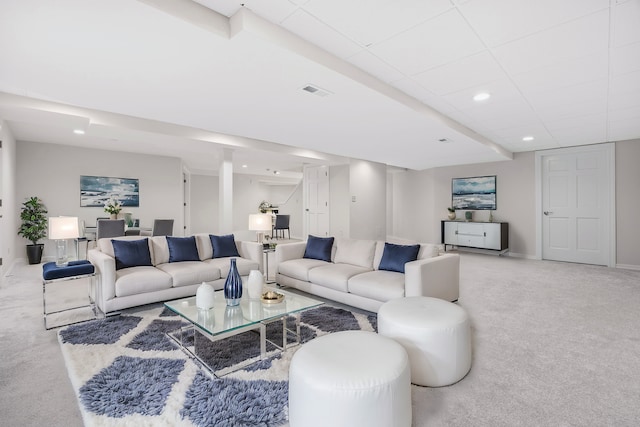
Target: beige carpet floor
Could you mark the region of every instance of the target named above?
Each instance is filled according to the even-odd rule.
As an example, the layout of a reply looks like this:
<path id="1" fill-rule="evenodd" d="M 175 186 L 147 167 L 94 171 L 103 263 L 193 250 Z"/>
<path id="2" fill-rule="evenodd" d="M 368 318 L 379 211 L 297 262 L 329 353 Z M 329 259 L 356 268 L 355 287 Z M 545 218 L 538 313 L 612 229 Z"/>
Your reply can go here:
<path id="1" fill-rule="evenodd" d="M 414 426 L 640 426 L 640 272 L 574 264 L 527 260 L 474 254 L 462 254 L 460 304 L 469 311 L 472 323 L 474 346 L 473 364 L 470 373 L 459 383 L 443 388 L 413 387 Z M 0 284 L 0 338 L 3 342 L 0 357 L 0 412 L 3 425 L 38 426 L 81 426 L 82 422 L 66 371 L 54 330 L 45 331 L 42 322 L 41 266 L 18 266 Z"/>

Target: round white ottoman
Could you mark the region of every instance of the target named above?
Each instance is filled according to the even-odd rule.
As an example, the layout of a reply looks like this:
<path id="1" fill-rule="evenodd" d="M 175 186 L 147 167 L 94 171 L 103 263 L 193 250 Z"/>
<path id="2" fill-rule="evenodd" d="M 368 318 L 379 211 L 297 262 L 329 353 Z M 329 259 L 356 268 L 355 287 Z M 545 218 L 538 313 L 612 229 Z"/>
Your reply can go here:
<path id="1" fill-rule="evenodd" d="M 289 370 L 289 421 L 291 427 L 364 426 L 371 427 L 410 426 L 412 418 L 410 374 L 409 360 L 405 349 L 395 341 L 372 332 L 358 331 L 345 331 L 322 336 L 303 345 L 292 357 Z"/>
<path id="2" fill-rule="evenodd" d="M 460 380 L 469 372 L 471 365 L 471 336 L 469 319 L 465 309 L 455 304 L 441 299 L 426 297 L 407 297 L 388 301 L 381 306 L 378 312 L 378 330 L 379 334 L 392 338 L 404 346 L 409 356 L 411 367 L 411 375 L 412 383 L 424 386 L 436 387 L 450 385 Z"/>

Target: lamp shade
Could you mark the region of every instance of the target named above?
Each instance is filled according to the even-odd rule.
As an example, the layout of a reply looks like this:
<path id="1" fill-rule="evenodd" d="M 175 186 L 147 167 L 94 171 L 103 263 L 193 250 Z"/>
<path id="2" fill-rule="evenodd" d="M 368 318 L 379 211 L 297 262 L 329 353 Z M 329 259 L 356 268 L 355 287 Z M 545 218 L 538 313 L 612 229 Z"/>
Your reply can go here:
<path id="1" fill-rule="evenodd" d="M 249 214 L 249 230 L 256 231 L 270 231 L 272 228 L 272 215 L 268 214 Z"/>
<path id="2" fill-rule="evenodd" d="M 59 217 L 49 217 L 48 223 L 49 227 L 49 234 L 48 232 L 49 239 L 55 240 L 74 239 L 79 237 L 78 218 L 76 217 L 67 217 L 61 216 Z"/>

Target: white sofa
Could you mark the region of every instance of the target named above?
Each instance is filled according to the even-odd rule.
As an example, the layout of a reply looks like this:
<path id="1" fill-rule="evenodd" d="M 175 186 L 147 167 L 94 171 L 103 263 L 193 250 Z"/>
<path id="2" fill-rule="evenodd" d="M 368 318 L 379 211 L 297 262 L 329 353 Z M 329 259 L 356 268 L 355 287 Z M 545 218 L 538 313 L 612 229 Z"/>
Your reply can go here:
<path id="1" fill-rule="evenodd" d="M 306 242 L 296 242 L 277 245 L 275 254 L 276 270 L 276 280 L 279 285 L 291 287 L 329 299 L 366 310 L 376 312 L 383 303 L 396 298 L 414 296 L 425 296 L 438 298 L 449 301 L 457 301 L 459 294 L 459 254 L 440 254 L 438 245 L 420 244 L 417 260 L 405 263 L 405 273 L 378 269 L 385 247 L 385 241 L 345 239 L 335 238 L 331 252 L 331 262 L 315 259 L 304 258 Z"/>
<path id="2" fill-rule="evenodd" d="M 94 265 L 99 276 L 97 283 L 96 304 L 103 313 L 107 314 L 131 307 L 162 301 L 166 301 L 195 295 L 198 286 L 203 282 L 210 284 L 217 290 L 222 289 L 230 267 L 230 257 L 213 258 L 213 249 L 209 234 L 195 234 L 195 239 L 199 261 L 170 262 L 170 252 L 165 236 L 146 237 L 142 236 L 126 236 L 114 238 L 105 238 L 98 240 L 96 248 L 88 251 L 88 259 Z M 112 240 L 139 240 L 147 239 L 152 266 L 133 266 L 117 270 Z M 240 257 L 236 257 L 238 270 L 244 281 L 251 270 L 262 270 L 263 260 L 262 246 L 256 242 L 236 241 L 236 247 Z"/>

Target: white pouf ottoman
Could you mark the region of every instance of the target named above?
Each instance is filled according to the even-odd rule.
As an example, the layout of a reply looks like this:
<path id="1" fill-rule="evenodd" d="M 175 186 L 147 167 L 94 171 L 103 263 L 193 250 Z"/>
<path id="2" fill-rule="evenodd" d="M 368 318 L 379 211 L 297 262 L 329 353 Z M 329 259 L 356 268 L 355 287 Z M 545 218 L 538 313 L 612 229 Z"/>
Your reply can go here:
<path id="1" fill-rule="evenodd" d="M 395 341 L 372 332 L 358 331 L 345 331 L 322 336 L 303 345 L 292 357 L 289 370 L 289 422 L 291 427 L 338 426 L 352 427 L 363 426 L 372 427 L 411 426 L 412 415 L 409 359 L 405 349 Z"/>
<path id="2" fill-rule="evenodd" d="M 396 340 L 406 349 L 410 359 L 412 383 L 424 386 L 436 387 L 450 385 L 460 380 L 469 372 L 471 365 L 471 335 L 469 318 L 465 310 L 456 304 L 441 299 L 426 297 L 406 297 L 388 301 L 381 306 L 378 312 L 378 333 Z"/>

